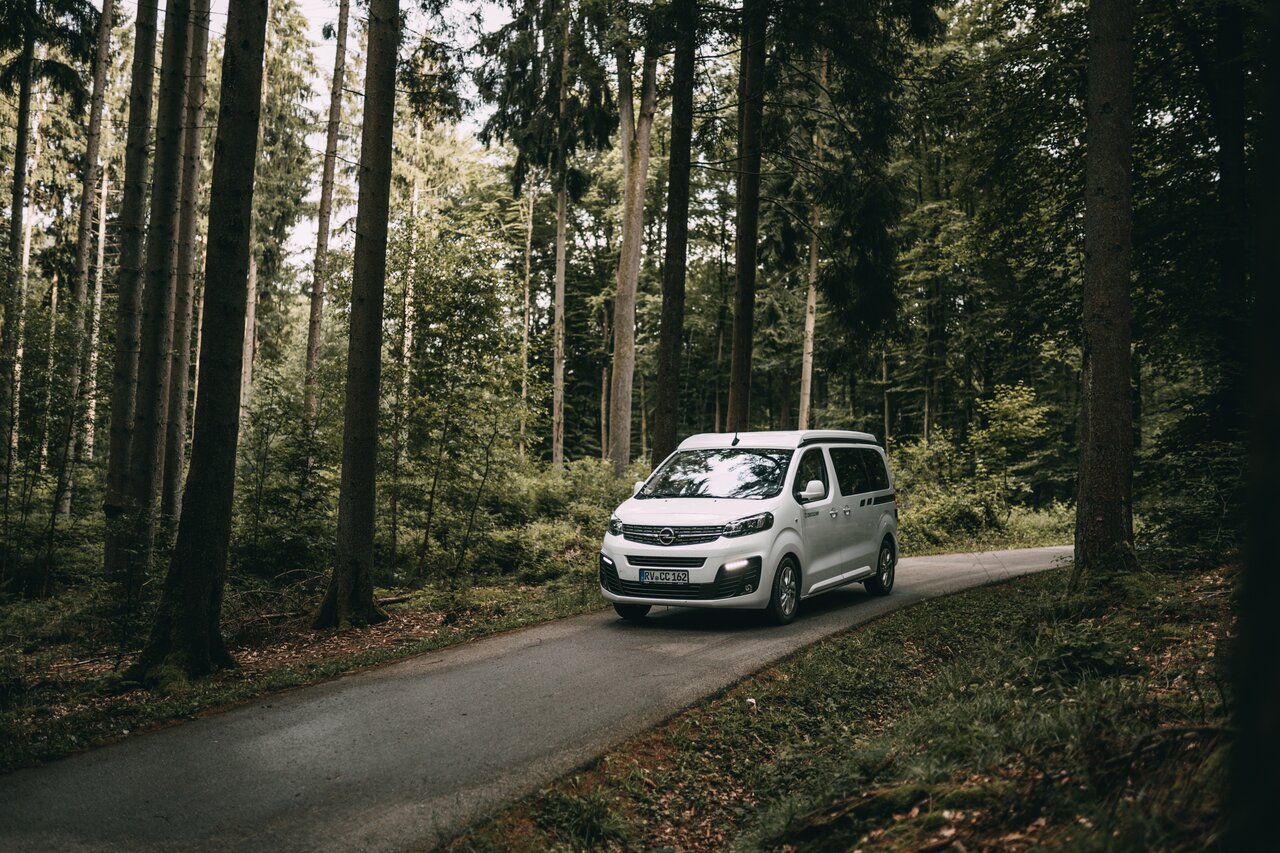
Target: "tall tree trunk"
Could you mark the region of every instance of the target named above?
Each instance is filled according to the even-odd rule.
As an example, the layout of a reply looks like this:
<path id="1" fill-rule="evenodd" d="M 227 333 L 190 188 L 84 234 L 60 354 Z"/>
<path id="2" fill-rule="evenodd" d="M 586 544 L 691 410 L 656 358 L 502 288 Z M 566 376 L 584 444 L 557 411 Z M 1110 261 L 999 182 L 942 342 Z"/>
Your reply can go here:
<path id="1" fill-rule="evenodd" d="M 679 395 L 683 341 L 693 114 L 698 18 L 697 0 L 675 0 L 672 7 L 676 28 L 672 89 L 671 126 L 667 207 L 665 227 L 665 251 L 662 280 L 662 309 L 658 348 L 657 381 L 653 434 L 652 463 L 655 467 L 676 448 L 679 416 Z"/>
<path id="2" fill-rule="evenodd" d="M 808 276 L 802 346 L 802 364 L 799 396 L 798 429 L 805 430 L 809 428 L 812 391 L 813 357 L 816 315 L 818 256 L 819 247 L 818 230 L 820 222 L 820 211 L 818 205 L 813 204 L 810 214 L 810 239 L 808 265 Z"/>
<path id="3" fill-rule="evenodd" d="M 257 266 L 255 250 L 255 242 L 251 235 L 250 255 L 246 285 L 246 303 L 245 332 L 243 338 L 243 352 L 241 362 L 240 405 L 240 416 L 242 421 L 247 417 L 250 404 L 256 348 L 256 310 L 258 298 L 257 275 Z"/>
<path id="4" fill-rule="evenodd" d="M 400 377 L 395 399 L 389 504 L 389 539 L 390 563 L 393 568 L 398 566 L 398 550 L 401 485 L 400 470 L 408 438 L 408 411 L 411 387 L 411 359 L 414 335 L 414 301 L 418 240 L 418 204 L 419 196 L 418 173 L 421 148 L 421 122 L 414 118 L 414 150 L 410 164 L 409 223 L 410 254 L 401 307 L 401 335 L 399 343 L 399 359 Z"/>
<path id="5" fill-rule="evenodd" d="M 651 134 L 656 105 L 656 75 L 657 51 L 649 44 L 645 48 L 641 74 L 640 104 L 637 111 L 633 93 L 633 59 L 630 45 L 623 43 L 616 50 L 624 173 L 624 186 L 621 247 L 617 271 L 614 322 L 612 382 L 610 397 L 609 456 L 615 477 L 624 476 L 631 454 L 632 393 L 636 355 L 635 344 L 635 314 L 640 264 L 643 247 L 643 220 L 645 196 L 651 148 Z"/>
<path id="6" fill-rule="evenodd" d="M 58 477 L 54 495 L 55 518 L 66 518 L 70 515 L 78 433 L 81 427 L 79 415 L 82 357 L 88 297 L 94 211 L 99 179 L 99 157 L 107 71 L 110 61 L 111 37 L 115 0 L 103 0 L 93 64 L 93 78 L 82 182 L 74 270 L 65 330 L 68 358 L 68 388 L 57 460 Z"/>
<path id="7" fill-rule="evenodd" d="M 1093 0 L 1089 7 L 1086 181 L 1081 446 L 1073 582 L 1086 575 L 1134 565 L 1131 496 L 1133 463 L 1130 354 L 1132 222 L 1131 179 L 1132 148 L 1133 0 Z"/>
<path id="8" fill-rule="evenodd" d="M 317 240 L 314 258 L 306 354 L 304 388 L 304 416 L 308 432 L 314 432 L 316 415 L 316 375 L 322 326 L 325 289 L 325 267 L 330 233 L 337 151 L 345 73 L 346 46 L 350 0 L 340 0 L 336 40 L 334 68 L 331 87 L 325 150 L 318 215 Z"/>
<path id="9" fill-rule="evenodd" d="M 525 456 L 529 379 L 529 356 L 531 308 L 531 259 L 536 191 L 534 185 L 531 180 L 526 188 L 527 204 L 526 236 L 524 258 L 523 312 L 522 329 L 521 358 L 521 402 L 519 452 L 522 459 Z"/>
<path id="10" fill-rule="evenodd" d="M 230 0 L 223 60 L 219 118 L 212 175 L 205 287 L 207 304 L 200 362 L 204 365 L 197 391 L 199 398 L 189 472 L 184 489 L 176 541 L 150 638 L 131 674 L 143 680 L 171 680 L 174 673 L 196 677 L 233 663 L 220 633 L 220 615 L 231 526 L 239 420 L 238 407 L 254 172 L 256 162 L 267 0 Z"/>
<path id="11" fill-rule="evenodd" d="M 174 334 L 175 252 L 181 184 L 184 109 L 189 61 L 191 0 L 168 0 L 166 12 L 158 107 L 150 218 L 147 238 L 135 429 L 130 461 L 132 529 L 136 532 L 135 550 L 145 571 L 150 567 L 154 544 L 157 503 L 160 496 L 168 415 L 168 395 Z"/>
<path id="12" fill-rule="evenodd" d="M 1240 583 L 1237 637 L 1233 647 L 1235 698 L 1232 709 L 1235 734 L 1231 749 L 1229 783 L 1226 799 L 1230 819 L 1223 847 L 1232 850 L 1262 850 L 1274 832 L 1276 791 L 1280 789 L 1280 666 L 1280 621 L 1275 618 L 1276 601 L 1280 600 L 1280 573 L 1275 572 L 1274 533 L 1280 526 L 1280 432 L 1275 428 L 1280 416 L 1280 337 L 1280 291 L 1274 285 L 1275 272 L 1280 266 L 1280 247 L 1275 239 L 1280 230 L 1280 166 L 1273 154 L 1280 142 L 1280 1 L 1268 0 L 1264 8 L 1262 87 L 1257 145 L 1258 159 L 1252 184 L 1255 216 L 1252 225 L 1253 350 L 1248 379 L 1251 391 L 1249 493 L 1243 573 Z"/>
<path id="13" fill-rule="evenodd" d="M 157 0 L 139 0 L 134 26 L 134 53 L 131 63 L 129 107 L 120 226 L 118 302 L 114 334 L 115 354 L 112 377 L 107 477 L 104 510 L 106 521 L 104 556 L 105 576 L 124 581 L 126 601 L 132 597 L 129 585 L 138 580 L 128 571 L 128 553 L 122 525 L 132 491 L 130 459 L 134 432 L 141 315 L 143 249 L 145 229 L 156 41 Z"/>
<path id="14" fill-rule="evenodd" d="M 395 96 L 395 75 L 400 26 L 398 0 L 371 0 L 369 8 L 367 69 L 355 246 L 337 540 L 334 568 L 326 595 L 313 623 L 317 628 L 367 625 L 387 619 L 373 600 L 373 571 L 381 343 Z"/>
<path id="15" fill-rule="evenodd" d="M 817 286 L 819 240 L 818 232 L 821 221 L 821 211 L 815 201 L 810 211 L 810 237 L 805 319 L 802 346 L 802 366 L 799 399 L 798 430 L 806 430 L 809 426 L 812 395 L 813 355 L 816 320 Z M 828 73 L 828 55 L 825 48 L 821 57 L 819 83 L 822 90 L 826 90 Z M 814 138 L 815 156 L 819 164 L 823 158 L 823 144 L 819 131 L 815 128 Z"/>
<path id="16" fill-rule="evenodd" d="M 14 453 L 13 442 L 17 421 L 16 377 L 19 329 L 17 318 L 22 310 L 21 299 L 23 274 L 16 267 L 12 267 L 9 281 L 4 282 L 3 316 L 0 320 L 0 417 L 3 421 L 6 462 L 0 475 L 3 479 L 6 538 L 10 490 Z M 8 241 L 8 252 L 11 263 L 19 257 L 24 230 L 27 172 L 27 151 L 30 126 L 31 77 L 35 51 L 34 39 L 28 38 L 24 43 L 18 60 L 19 91 Z"/>
<path id="17" fill-rule="evenodd" d="M 558 472 L 564 465 L 565 399 L 564 377 L 565 371 L 565 301 L 567 234 L 567 153 L 565 146 L 569 84 L 569 50 L 570 22 L 566 13 L 564 45 L 562 50 L 558 107 L 558 136 L 555 169 L 556 193 L 556 225 L 553 332 L 554 341 L 552 395 L 552 465 Z"/>
<path id="18" fill-rule="evenodd" d="M 736 213 L 737 217 L 736 280 L 727 421 L 727 429 L 735 431 L 749 429 L 753 327 L 759 211 L 759 198 L 766 36 L 768 5 L 766 0 L 744 0 L 740 77 L 739 135 Z"/>
<path id="19" fill-rule="evenodd" d="M 210 12 L 208 0 L 194 0 L 192 8 L 190 61 L 186 95 L 186 125 L 183 138 L 182 191 L 180 205 L 174 312 L 174 338 L 168 397 L 168 419 L 165 443 L 161 515 L 167 525 L 177 520 L 180 509 L 182 479 L 184 472 L 188 421 L 195 284 L 195 250 L 201 170 Z"/>
<path id="20" fill-rule="evenodd" d="M 86 409 L 83 451 L 85 458 L 92 461 L 94 457 L 95 446 L 98 386 L 99 348 L 101 329 L 101 315 L 105 270 L 106 230 L 108 218 L 108 201 L 110 182 L 109 163 L 103 163 L 98 213 L 96 265 L 90 315 L 87 366 Z M 110 149 L 111 127 L 109 122 L 106 128 L 107 148 Z"/>

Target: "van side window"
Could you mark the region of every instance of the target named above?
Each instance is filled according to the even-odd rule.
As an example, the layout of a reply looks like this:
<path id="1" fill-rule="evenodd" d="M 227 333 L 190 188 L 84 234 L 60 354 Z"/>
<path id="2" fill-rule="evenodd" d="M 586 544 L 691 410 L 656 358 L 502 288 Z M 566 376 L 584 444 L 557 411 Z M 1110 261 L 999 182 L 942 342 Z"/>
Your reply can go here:
<path id="1" fill-rule="evenodd" d="M 870 491 L 869 479 L 862 457 L 863 451 L 857 448 L 847 447 L 834 447 L 830 450 L 837 479 L 842 495 L 846 496 L 858 494 Z"/>
<path id="2" fill-rule="evenodd" d="M 883 458 L 876 450 L 863 449 L 859 451 L 863 456 L 864 464 L 868 474 L 870 490 L 876 491 L 891 489 L 887 470 Z"/>
<path id="3" fill-rule="evenodd" d="M 806 451 L 802 457 L 798 467 L 793 489 L 794 494 L 798 500 L 800 494 L 811 480 L 817 480 L 822 483 L 824 490 L 822 498 L 826 497 L 829 490 L 829 479 L 826 465 L 821 448 L 813 448 Z"/>

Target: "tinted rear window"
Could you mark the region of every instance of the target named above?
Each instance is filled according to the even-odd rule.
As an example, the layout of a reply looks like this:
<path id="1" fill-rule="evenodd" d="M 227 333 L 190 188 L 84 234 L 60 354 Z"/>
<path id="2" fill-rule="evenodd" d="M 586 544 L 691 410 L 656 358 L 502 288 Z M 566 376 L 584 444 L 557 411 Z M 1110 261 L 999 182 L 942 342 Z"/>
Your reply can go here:
<path id="1" fill-rule="evenodd" d="M 852 495 L 870 491 L 868 477 L 865 466 L 863 462 L 862 451 L 856 448 L 844 447 L 833 447 L 830 451 L 833 464 L 842 495 Z"/>
<path id="2" fill-rule="evenodd" d="M 864 456 L 864 463 L 868 476 L 870 489 L 874 491 L 889 489 L 890 483 L 888 473 L 883 458 L 876 450 L 864 449 L 860 451 Z"/>
<path id="3" fill-rule="evenodd" d="M 761 499 L 775 497 L 782 489 L 792 454 L 792 450 L 734 448 L 678 451 L 652 475 L 644 488 L 637 494 L 636 498 L 684 498 Z"/>

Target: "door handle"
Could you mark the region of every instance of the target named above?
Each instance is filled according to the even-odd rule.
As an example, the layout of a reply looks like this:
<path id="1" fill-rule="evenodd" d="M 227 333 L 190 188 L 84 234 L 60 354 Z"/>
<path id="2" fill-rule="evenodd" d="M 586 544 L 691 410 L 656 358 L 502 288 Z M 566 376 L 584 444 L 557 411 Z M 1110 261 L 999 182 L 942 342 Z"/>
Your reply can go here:
<path id="1" fill-rule="evenodd" d="M 832 508 L 829 512 L 829 513 L 832 518 L 837 518 L 838 514 L 837 510 L 833 509 Z"/>
<path id="2" fill-rule="evenodd" d="M 847 505 L 843 507 L 843 511 L 846 516 L 848 516 L 851 514 L 851 510 L 849 506 Z"/>

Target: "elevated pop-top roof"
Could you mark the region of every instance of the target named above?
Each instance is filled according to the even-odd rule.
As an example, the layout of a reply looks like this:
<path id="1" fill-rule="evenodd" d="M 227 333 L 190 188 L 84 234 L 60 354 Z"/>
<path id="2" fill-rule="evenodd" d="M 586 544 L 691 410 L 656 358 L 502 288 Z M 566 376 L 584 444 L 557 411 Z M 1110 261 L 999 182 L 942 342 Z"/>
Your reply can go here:
<path id="1" fill-rule="evenodd" d="M 744 447 L 785 449 L 826 442 L 839 443 L 876 444 L 876 438 L 869 433 L 843 430 L 795 430 L 791 431 L 769 431 L 713 433 L 696 434 L 685 439 L 679 446 L 680 450 L 721 448 L 731 446 L 736 435 L 738 439 L 737 446 Z"/>

